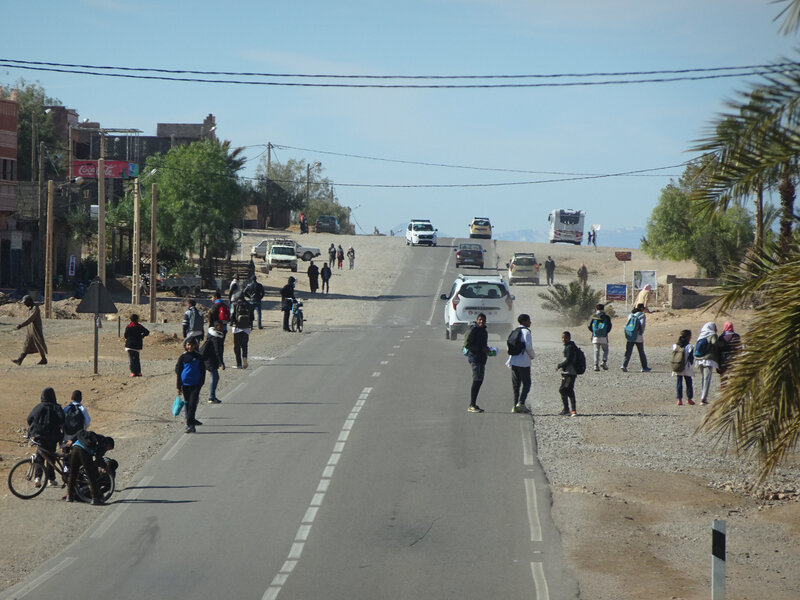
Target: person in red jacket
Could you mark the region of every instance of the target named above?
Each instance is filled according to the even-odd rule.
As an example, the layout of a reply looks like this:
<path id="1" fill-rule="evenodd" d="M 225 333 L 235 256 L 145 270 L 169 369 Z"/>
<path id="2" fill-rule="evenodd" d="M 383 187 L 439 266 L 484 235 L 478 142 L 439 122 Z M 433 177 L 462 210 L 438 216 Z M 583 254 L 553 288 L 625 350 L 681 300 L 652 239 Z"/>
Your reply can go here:
<path id="1" fill-rule="evenodd" d="M 130 377 L 141 377 L 140 351 L 143 349 L 143 338 L 149 335 L 149 330 L 142 326 L 139 322 L 139 316 L 136 314 L 131 314 L 130 318 L 130 322 L 127 326 L 124 333 L 125 343 L 125 349 L 128 353 L 130 372 Z"/>

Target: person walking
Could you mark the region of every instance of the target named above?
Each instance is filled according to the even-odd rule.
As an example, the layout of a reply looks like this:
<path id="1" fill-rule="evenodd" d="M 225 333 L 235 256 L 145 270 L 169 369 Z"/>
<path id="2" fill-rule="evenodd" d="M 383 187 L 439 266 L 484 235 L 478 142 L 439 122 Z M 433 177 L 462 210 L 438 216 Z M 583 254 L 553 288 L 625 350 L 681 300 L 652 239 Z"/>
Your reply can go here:
<path id="1" fill-rule="evenodd" d="M 219 321 L 222 325 L 222 342 L 220 343 L 219 354 L 221 359 L 223 359 L 224 347 L 224 341 L 227 335 L 227 330 L 230 319 L 230 307 L 223 301 L 220 290 L 216 290 L 211 294 L 212 306 L 208 314 L 208 319 L 210 326 Z"/>
<path id="2" fill-rule="evenodd" d="M 509 337 L 508 350 L 510 355 L 506 363 L 512 373 L 512 385 L 514 405 L 512 409 L 512 413 L 530 413 L 530 409 L 526 405 L 526 400 L 531 387 L 531 362 L 535 355 L 532 345 L 532 340 L 530 328 L 531 320 L 529 314 L 520 314 L 517 319 L 519 327 L 515 329 Z M 516 347 L 512 349 L 512 340 Z M 511 353 L 516 350 L 520 350 L 512 354 Z"/>
<path id="3" fill-rule="evenodd" d="M 548 255 L 547 259 L 544 264 L 546 275 L 547 285 L 552 286 L 554 282 L 554 274 L 556 265 L 552 257 Z"/>
<path id="4" fill-rule="evenodd" d="M 296 280 L 294 277 L 290 276 L 286 285 L 283 286 L 280 291 L 281 299 L 281 308 L 283 312 L 283 331 L 290 331 L 289 322 L 292 306 L 292 301 L 296 300 L 295 295 L 295 284 Z M 324 286 L 324 278 L 323 276 L 323 288 Z"/>
<path id="5" fill-rule="evenodd" d="M 300 215 L 299 219 L 300 231 L 301 234 L 307 234 L 308 232 L 308 221 L 306 216 L 304 212 L 301 212 Z"/>
<path id="6" fill-rule="evenodd" d="M 740 352 L 742 347 L 740 335 L 734 331 L 734 327 L 731 321 L 726 321 L 723 326 L 723 333 L 719 336 L 718 343 L 718 351 L 719 361 L 718 372 L 721 377 L 721 385 L 724 385 L 727 377 L 727 373 L 736 355 Z"/>
<path id="7" fill-rule="evenodd" d="M 354 249 L 351 245 L 347 251 L 346 255 L 349 261 L 349 269 L 353 271 L 355 258 L 355 253 Z"/>
<path id="8" fill-rule="evenodd" d="M 248 368 L 248 356 L 249 334 L 250 336 L 253 320 L 253 309 L 249 302 L 241 295 L 240 295 L 233 304 L 233 309 L 231 313 L 231 322 L 233 337 L 233 347 L 236 363 L 235 369 L 244 369 Z"/>
<path id="9" fill-rule="evenodd" d="M 32 410 L 27 417 L 29 439 L 37 440 L 42 450 L 52 457 L 56 450 L 57 445 L 63 438 L 64 411 L 61 406 L 57 403 L 55 391 L 52 387 L 45 387 L 41 394 L 40 401 Z M 42 485 L 43 459 L 37 452 L 34 484 L 38 487 Z M 58 486 L 52 464 L 47 464 L 43 467 L 46 479 L 52 487 Z"/>
<path id="10" fill-rule="evenodd" d="M 88 430 L 81 430 L 74 441 L 70 443 L 69 464 L 69 473 L 67 481 L 67 495 L 65 499 L 69 502 L 77 501 L 76 486 L 76 480 L 82 466 L 88 481 L 91 498 L 91 505 L 104 505 L 103 494 L 99 487 L 97 476 L 99 468 L 107 468 L 103 459 L 106 452 L 115 448 L 115 440 L 109 436 L 104 436 Z"/>
<path id="11" fill-rule="evenodd" d="M 234 296 L 239 290 L 239 284 L 237 275 L 234 275 L 229 285 L 228 292 L 229 302 L 232 302 Z"/>
<path id="12" fill-rule="evenodd" d="M 647 284 L 638 292 L 636 300 L 634 304 L 643 306 L 643 312 L 649 313 L 651 312 L 648 307 L 653 294 L 652 287 L 650 284 Z"/>
<path id="13" fill-rule="evenodd" d="M 125 344 L 125 349 L 128 354 L 129 361 L 130 377 L 141 377 L 140 351 L 143 349 L 143 338 L 149 335 L 149 330 L 139 323 L 139 316 L 136 314 L 130 314 L 130 322 L 126 327 L 124 334 Z"/>
<path id="14" fill-rule="evenodd" d="M 329 293 L 329 282 L 332 276 L 332 272 L 330 268 L 327 263 L 324 263 L 323 267 L 320 272 L 322 283 L 322 292 L 326 294 Z"/>
<path id="15" fill-rule="evenodd" d="M 647 358 L 645 354 L 643 336 L 646 326 L 646 317 L 643 304 L 638 304 L 633 309 L 629 316 L 625 326 L 626 348 L 623 363 L 620 368 L 624 372 L 628 372 L 627 368 L 631 357 L 634 346 L 637 349 L 641 365 L 641 372 L 649 372 L 652 370 L 648 367 Z"/>
<path id="16" fill-rule="evenodd" d="M 195 427 L 203 424 L 196 419 L 196 412 L 199 400 L 200 391 L 205 382 L 206 371 L 204 359 L 197 351 L 197 343 L 196 338 L 192 337 L 184 341 L 184 353 L 178 358 L 175 369 L 178 393 L 182 395 L 185 404 L 186 424 L 185 433 L 196 433 Z"/>
<path id="17" fill-rule="evenodd" d="M 693 389 L 693 370 L 692 365 L 694 361 L 693 351 L 694 347 L 691 343 L 691 330 L 682 330 L 677 341 L 672 347 L 672 358 L 671 363 L 673 374 L 676 378 L 676 386 L 677 406 L 683 405 L 683 385 L 685 382 L 687 405 L 695 405 L 693 398 L 694 394 Z"/>
<path id="18" fill-rule="evenodd" d="M 316 293 L 319 286 L 319 269 L 312 260 L 309 265 L 307 271 L 307 275 L 309 279 L 309 285 L 311 293 Z"/>
<path id="19" fill-rule="evenodd" d="M 35 304 L 31 296 L 25 295 L 21 301 L 29 310 L 29 314 L 26 320 L 16 326 L 16 331 L 27 326 L 26 337 L 21 354 L 17 359 L 11 359 L 16 365 L 21 365 L 24 359 L 29 354 L 40 353 L 40 361 L 36 364 L 45 365 L 48 363 L 46 356 L 48 350 L 44 339 L 42 321 L 41 315 L 39 307 Z"/>
<path id="20" fill-rule="evenodd" d="M 204 336 L 203 327 L 204 322 L 202 314 L 196 306 L 196 300 L 190 298 L 187 302 L 187 309 L 184 315 L 182 326 L 183 335 L 184 339 L 192 338 L 196 338 L 195 343 L 197 347 Z"/>
<path id="21" fill-rule="evenodd" d="M 702 328 L 695 343 L 694 352 L 695 363 L 699 366 L 701 374 L 701 382 L 700 405 L 707 405 L 711 381 L 714 372 L 719 366 L 719 351 L 717 329 L 715 322 L 707 322 Z"/>
<path id="22" fill-rule="evenodd" d="M 208 403 L 218 404 L 222 402 L 216 397 L 216 392 L 219 380 L 219 369 L 225 370 L 225 366 L 222 357 L 222 350 L 224 335 L 221 322 L 216 321 L 213 325 L 209 326 L 207 339 L 199 351 L 204 360 L 207 373 L 210 375 L 210 385 Z"/>
<path id="23" fill-rule="evenodd" d="M 340 271 L 343 267 L 343 263 L 345 254 L 343 249 L 341 245 L 339 245 L 338 248 L 336 256 L 337 258 L 337 266 Z"/>
<path id="24" fill-rule="evenodd" d="M 331 243 L 331 244 L 328 250 L 329 258 L 329 263 L 332 267 L 335 264 L 337 252 L 336 247 L 334 243 Z"/>
<path id="25" fill-rule="evenodd" d="M 480 312 L 477 316 L 475 325 L 472 326 L 465 337 L 464 348 L 466 351 L 466 355 L 472 371 L 472 382 L 470 396 L 470 403 L 467 411 L 473 413 L 481 413 L 485 411 L 477 405 L 477 398 L 485 376 L 485 367 L 489 353 L 488 340 L 488 333 L 486 329 L 486 315 Z"/>
<path id="26" fill-rule="evenodd" d="M 591 318 L 588 325 L 588 329 L 592 332 L 592 341 L 594 352 L 594 371 L 598 372 L 602 366 L 602 370 L 608 370 L 607 362 L 609 353 L 608 336 L 612 328 L 612 323 L 610 318 L 604 311 L 604 304 L 596 304 L 596 311 Z M 602 363 L 600 360 L 602 350 Z"/>
<path id="27" fill-rule="evenodd" d="M 257 280 L 257 276 L 253 275 L 250 282 L 244 291 L 245 295 L 249 297 L 251 306 L 253 307 L 254 318 L 257 313 L 257 323 L 258 329 L 263 329 L 262 324 L 262 301 L 264 294 L 264 286 Z"/>
<path id="28" fill-rule="evenodd" d="M 577 348 L 571 338 L 570 332 L 566 331 L 562 333 L 563 352 L 564 360 L 557 365 L 556 370 L 561 370 L 562 380 L 559 389 L 563 405 L 560 415 L 568 415 L 577 416 L 576 403 L 576 399 L 574 388 L 577 372 L 575 367 L 577 358 Z"/>
<path id="29" fill-rule="evenodd" d="M 588 270 L 585 264 L 581 264 L 581 265 L 577 272 L 577 278 L 580 283 L 584 286 L 586 286 L 588 282 Z"/>
<path id="30" fill-rule="evenodd" d="M 88 411 L 82 403 L 82 392 L 79 390 L 73 390 L 71 397 L 71 402 L 64 409 L 63 442 L 68 442 L 74 440 L 79 432 L 89 426 L 91 419 Z"/>

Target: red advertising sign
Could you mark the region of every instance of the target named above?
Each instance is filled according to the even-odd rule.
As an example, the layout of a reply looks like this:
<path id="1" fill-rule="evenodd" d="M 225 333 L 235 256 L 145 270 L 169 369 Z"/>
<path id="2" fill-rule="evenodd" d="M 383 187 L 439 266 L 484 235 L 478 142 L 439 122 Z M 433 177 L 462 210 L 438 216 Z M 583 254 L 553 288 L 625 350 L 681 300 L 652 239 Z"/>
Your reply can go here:
<path id="1" fill-rule="evenodd" d="M 105 161 L 104 168 L 105 178 L 110 178 L 114 179 L 119 178 L 130 178 L 139 176 L 138 164 L 125 161 Z M 77 160 L 73 162 L 73 172 L 76 177 L 91 178 L 97 178 L 97 161 L 89 161 Z"/>
<path id="2" fill-rule="evenodd" d="M 632 259 L 632 252 L 628 251 L 615 251 L 615 255 L 618 261 L 631 261 Z"/>

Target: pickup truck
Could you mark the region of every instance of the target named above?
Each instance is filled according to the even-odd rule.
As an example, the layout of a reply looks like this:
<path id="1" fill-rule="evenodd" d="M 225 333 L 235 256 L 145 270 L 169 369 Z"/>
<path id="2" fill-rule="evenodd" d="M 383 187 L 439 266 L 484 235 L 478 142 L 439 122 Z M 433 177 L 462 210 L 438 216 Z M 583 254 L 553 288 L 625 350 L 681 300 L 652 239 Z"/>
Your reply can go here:
<path id="1" fill-rule="evenodd" d="M 294 272 L 298 272 L 298 260 L 293 246 L 289 245 L 281 245 L 273 242 L 266 257 L 270 269 L 277 268 L 288 268 Z"/>
<path id="2" fill-rule="evenodd" d="M 158 291 L 170 291 L 179 297 L 185 297 L 191 295 L 195 296 L 199 294 L 202 286 L 202 280 L 198 273 L 190 274 L 192 273 L 168 275 L 166 269 L 159 267 L 159 275 L 156 287 Z"/>
<path id="3" fill-rule="evenodd" d="M 303 246 L 291 238 L 281 237 L 274 237 L 261 240 L 258 244 L 252 247 L 251 252 L 251 256 L 261 258 L 266 261 L 266 256 L 269 252 L 270 246 L 275 244 L 284 245 L 290 245 L 294 247 L 296 256 L 305 261 L 309 261 L 315 257 L 319 256 L 321 252 L 319 248 Z"/>

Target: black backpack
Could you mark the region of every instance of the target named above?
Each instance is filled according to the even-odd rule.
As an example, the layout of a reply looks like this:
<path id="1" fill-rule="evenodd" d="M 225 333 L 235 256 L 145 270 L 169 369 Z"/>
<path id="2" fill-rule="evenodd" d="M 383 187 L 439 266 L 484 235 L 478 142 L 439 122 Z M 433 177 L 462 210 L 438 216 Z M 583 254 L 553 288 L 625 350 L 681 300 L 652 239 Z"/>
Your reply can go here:
<path id="1" fill-rule="evenodd" d="M 64 434 L 70 436 L 75 434 L 79 431 L 84 428 L 85 420 L 83 412 L 80 407 L 74 404 L 70 404 L 65 411 Z"/>
<path id="2" fill-rule="evenodd" d="M 509 356 L 515 356 L 525 352 L 525 344 L 522 332 L 523 328 L 519 327 L 513 330 L 509 335 L 507 339 L 507 348 Z"/>
<path id="3" fill-rule="evenodd" d="M 586 369 L 586 358 L 584 353 L 581 348 L 574 344 L 575 352 L 575 358 L 573 366 L 575 369 L 577 375 L 581 375 L 585 373 Z"/>

